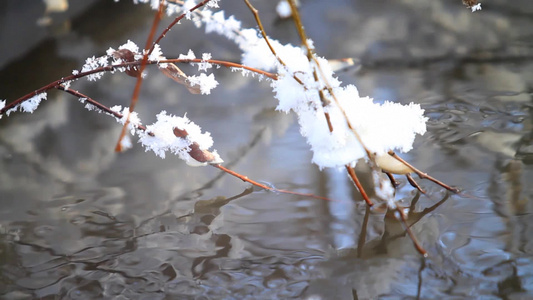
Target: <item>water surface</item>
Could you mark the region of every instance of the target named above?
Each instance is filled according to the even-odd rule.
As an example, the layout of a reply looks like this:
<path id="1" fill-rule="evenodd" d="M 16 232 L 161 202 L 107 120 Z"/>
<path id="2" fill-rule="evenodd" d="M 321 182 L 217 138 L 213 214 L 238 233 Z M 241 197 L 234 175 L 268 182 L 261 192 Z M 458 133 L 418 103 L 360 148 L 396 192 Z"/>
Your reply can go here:
<path id="1" fill-rule="evenodd" d="M 430 256 L 422 259 L 396 219 L 378 212 L 369 212 L 343 172 L 320 170 L 310 163 L 311 154 L 293 116 L 275 112 L 276 103 L 266 81 L 259 82 L 221 68 L 214 71 L 221 85 L 208 96 L 197 96 L 150 68 L 137 109 L 145 124 L 151 124 L 160 110 L 187 116 L 212 134 L 217 149 L 229 168 L 275 187 L 337 199 L 333 202 L 260 190 L 210 167 L 191 168 L 174 156 L 163 160 L 137 146 L 121 155 L 112 151 L 121 129 L 113 119 L 87 110 L 71 95 L 52 93 L 33 115 L 15 114 L 0 121 L 0 294 L 3 299 L 278 299 L 294 298 L 353 299 L 444 298 L 525 299 L 533 297 L 533 187 L 533 161 L 531 99 L 533 88 L 533 11 L 525 1 L 483 3 L 484 10 L 473 14 L 456 1 L 303 1 L 301 10 L 305 27 L 320 54 L 329 58 L 355 57 L 362 64 L 339 75 L 344 82 L 356 84 L 361 94 L 402 103 L 419 102 L 429 118 L 427 133 L 415 141 L 415 149 L 402 156 L 427 173 L 465 191 L 465 195 L 454 195 L 428 181 L 418 180 L 428 195 L 420 195 L 401 176 L 396 198 L 406 207 L 416 201 L 410 216 L 412 228 Z M 80 14 L 73 15 L 64 30 L 60 21 L 48 29 L 47 37 L 2 68 L 0 75 L 0 97 L 9 101 L 79 68 L 88 56 L 103 54 L 108 47 L 118 47 L 129 39 L 143 45 L 153 16 L 146 6 L 135 6 L 128 2 L 100 1 Z M 217 36 L 207 35 L 186 21 L 171 31 L 162 45 L 166 57 L 175 57 L 192 49 L 198 54 L 211 51 L 214 58 L 238 61 L 237 47 Z M 107 105 L 128 105 L 135 79 L 117 73 L 93 84 L 81 79 L 73 87 Z M 256 3 L 268 33 L 284 42 L 299 43 L 293 23 L 276 19 L 273 2 Z M 255 26 L 252 15 L 240 1 L 221 1 L 221 6 L 251 28 Z"/>

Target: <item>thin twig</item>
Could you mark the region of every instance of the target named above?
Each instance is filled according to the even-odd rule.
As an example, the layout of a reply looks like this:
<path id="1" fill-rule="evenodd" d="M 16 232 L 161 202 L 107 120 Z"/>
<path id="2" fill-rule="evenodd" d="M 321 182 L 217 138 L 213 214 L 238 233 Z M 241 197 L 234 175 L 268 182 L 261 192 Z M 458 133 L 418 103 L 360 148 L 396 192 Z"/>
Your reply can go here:
<path id="1" fill-rule="evenodd" d="M 267 44 L 272 53 L 276 58 L 281 65 L 286 66 L 286 65 L 282 59 L 278 56 L 275 50 L 271 44 L 267 36 L 259 16 L 258 11 L 249 1 L 250 0 L 244 0 L 246 4 L 254 16 L 256 22 L 260 30 L 260 32 L 263 38 Z"/>
<path id="2" fill-rule="evenodd" d="M 400 157 L 394 152 L 392 151 L 388 151 L 389 155 L 390 155 L 413 170 L 419 177 L 423 179 L 427 179 L 437 184 L 446 189 L 455 193 L 460 193 L 460 191 L 458 188 L 452 187 L 442 182 L 427 174 L 422 172 L 404 160 Z"/>
<path id="3" fill-rule="evenodd" d="M 141 61 L 135 61 L 133 62 L 126 62 L 119 64 L 96 68 L 92 70 L 84 72 L 80 72 L 75 75 L 70 75 L 54 81 L 32 92 L 25 95 L 6 105 L 4 108 L 0 109 L 0 115 L 29 99 L 34 96 L 55 88 L 62 84 L 94 74 L 98 73 L 115 71 L 118 69 L 141 65 Z M 226 67 L 240 68 L 245 69 L 258 74 L 263 75 L 277 81 L 277 75 L 272 73 L 261 70 L 236 63 L 227 61 L 208 59 L 210 60 L 194 59 L 165 59 L 167 60 L 153 61 L 147 61 L 148 66 L 161 63 L 197 63 L 206 62 Z"/>
<path id="4" fill-rule="evenodd" d="M 371 201 L 355 173 L 354 169 L 351 166 L 347 165 L 344 167 L 346 168 L 349 175 L 353 182 L 356 186 L 364 200 L 367 204 L 370 207 L 374 205 L 372 201 Z"/>
<path id="5" fill-rule="evenodd" d="M 171 24 L 167 26 L 154 42 L 148 53 L 151 54 L 154 49 L 155 45 L 160 43 L 160 42 L 166 35 L 171 29 L 174 26 L 188 14 L 184 13 L 179 16 L 175 18 Z M 204 0 L 189 10 L 189 13 L 193 13 L 192 12 L 210 2 L 212 0 Z"/>
<path id="6" fill-rule="evenodd" d="M 329 201 L 340 202 L 341 201 L 319 196 L 313 194 L 307 193 L 302 193 L 290 191 L 287 190 L 274 188 L 258 182 L 249 178 L 246 176 L 231 170 L 219 164 L 210 164 L 210 166 L 220 169 L 226 173 L 236 177 L 255 186 L 271 191 L 286 194 L 296 195 L 306 197 Z M 100 103 L 88 96 L 77 91 L 67 88 L 60 84 L 57 88 L 73 95 L 79 98 L 85 99 L 85 102 L 89 103 L 93 105 L 99 109 L 117 118 L 121 119 L 123 118 L 123 114 L 112 110 L 108 107 Z M 136 128 L 143 131 L 152 136 L 155 135 L 151 132 L 147 131 L 146 127 L 142 125 L 137 125 Z"/>
<path id="7" fill-rule="evenodd" d="M 396 208 L 395 216 L 400 222 L 404 227 L 404 228 L 408 234 L 414 245 L 414 246 L 419 253 L 425 257 L 427 257 L 428 256 L 427 251 L 423 248 L 414 234 L 411 230 L 407 223 L 405 215 L 400 207 Z"/>
<path id="8" fill-rule="evenodd" d="M 423 194 L 426 194 L 425 190 L 422 189 L 420 185 L 416 182 L 410 174 L 406 174 L 406 177 L 409 183 L 419 191 Z"/>
<path id="9" fill-rule="evenodd" d="M 211 166 L 215 167 L 229 174 L 253 185 L 267 190 L 281 193 L 301 196 L 314 198 L 317 199 L 336 202 L 341 202 L 341 201 L 319 196 L 313 194 L 305 193 L 300 193 L 286 190 L 282 189 L 277 189 L 258 182 L 251 179 L 234 171 L 230 170 L 219 164 L 212 164 Z"/>
<path id="10" fill-rule="evenodd" d="M 142 61 L 140 67 L 137 77 L 137 81 L 134 90 L 130 103 L 128 116 L 127 117 L 122 128 L 119 138 L 115 147 L 115 152 L 122 152 L 122 141 L 126 134 L 127 128 L 129 124 L 130 120 L 130 116 L 134 109 L 138 101 L 141 87 L 143 80 L 143 73 L 148 61 L 149 52 L 151 51 L 151 47 L 157 27 L 162 17 L 165 5 L 164 0 L 160 0 L 158 12 L 155 14 L 151 30 L 146 42 L 145 48 Z"/>
<path id="11" fill-rule="evenodd" d="M 77 91 L 67 88 L 63 85 L 58 85 L 56 88 L 64 91 L 77 97 L 81 99 L 85 99 L 84 102 L 86 102 L 94 106 L 104 112 L 114 116 L 115 117 L 119 119 L 123 119 L 123 115 L 120 113 L 112 110 L 108 107 L 95 100 L 88 96 Z M 153 132 L 147 131 L 147 129 L 144 125 L 138 124 L 134 126 L 138 129 L 144 131 L 150 136 L 154 136 Z"/>

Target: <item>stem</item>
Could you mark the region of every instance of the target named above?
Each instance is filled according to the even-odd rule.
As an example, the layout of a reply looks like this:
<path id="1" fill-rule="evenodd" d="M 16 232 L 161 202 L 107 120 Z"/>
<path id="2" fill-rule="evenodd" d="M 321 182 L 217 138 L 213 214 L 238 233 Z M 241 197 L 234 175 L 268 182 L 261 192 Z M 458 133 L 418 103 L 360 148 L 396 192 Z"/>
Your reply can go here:
<path id="1" fill-rule="evenodd" d="M 348 173 L 354 184 L 355 184 L 361 195 L 369 207 L 373 206 L 373 203 L 370 199 L 366 193 L 357 176 L 354 170 L 351 166 L 347 165 L 345 166 L 346 168 Z"/>
<path id="2" fill-rule="evenodd" d="M 5 112 L 14 107 L 36 95 L 58 87 L 66 82 L 76 80 L 92 74 L 104 72 L 110 72 L 115 71 L 120 68 L 126 67 L 137 66 L 141 64 L 140 60 L 132 62 L 127 62 L 119 64 L 96 68 L 92 70 L 84 72 L 80 72 L 75 75 L 70 75 L 57 80 L 50 83 L 32 92 L 25 95 L 6 105 L 4 108 L 0 109 L 0 115 L 4 114 Z M 200 63 L 204 61 L 214 64 L 229 67 L 242 68 L 270 78 L 277 81 L 277 75 L 272 73 L 261 70 L 243 65 L 237 63 L 219 60 L 185 59 L 165 59 L 167 60 L 155 61 L 147 61 L 147 65 L 152 65 L 162 63 Z"/>
<path id="3" fill-rule="evenodd" d="M 340 202 L 340 201 L 327 198 L 308 193 L 302 193 L 290 191 L 282 189 L 276 189 L 248 178 L 247 176 L 241 174 L 231 170 L 219 164 L 210 164 L 210 166 L 217 168 L 229 174 L 253 185 L 267 190 L 281 193 L 301 196 L 313 198 L 322 200 Z M 65 87 L 60 85 L 55 88 L 62 90 L 75 96 L 79 98 L 85 98 L 87 102 L 93 105 L 99 109 L 119 119 L 123 118 L 122 114 L 112 110 L 110 108 L 79 92 Z M 147 132 L 147 128 L 142 125 L 137 125 L 137 129 L 144 131 L 149 135 L 154 136 L 153 132 Z"/>
<path id="4" fill-rule="evenodd" d="M 424 173 L 407 162 L 400 157 L 394 152 L 392 151 L 387 152 L 393 157 L 413 170 L 419 177 L 423 179 L 427 179 L 437 184 L 446 189 L 455 193 L 460 193 L 460 191 L 458 188 L 452 187 L 444 183 L 425 173 Z"/>
<path id="5" fill-rule="evenodd" d="M 129 108 L 129 112 L 125 122 L 122 128 L 119 138 L 115 147 L 116 152 L 122 152 L 122 141 L 126 134 L 127 128 L 129 124 L 130 120 L 130 116 L 134 109 L 138 101 L 139 95 L 143 80 L 143 73 L 148 61 L 149 52 L 153 51 L 153 47 L 149 48 L 154 38 L 155 32 L 159 23 L 162 18 L 163 13 L 165 5 L 164 4 L 164 0 L 160 0 L 159 8 L 157 13 L 155 14 L 151 30 L 146 42 L 145 49 L 143 57 L 137 77 L 137 81 L 134 90 L 131 100 Z"/>
<path id="6" fill-rule="evenodd" d="M 258 11 L 249 1 L 250 0 L 244 0 L 246 4 L 254 16 L 256 22 L 259 27 L 261 34 L 263 38 L 267 44 L 270 50 L 279 62 L 282 65 L 286 67 L 286 65 L 280 57 L 278 56 L 270 42 L 267 36 L 259 16 Z"/>
<path id="7" fill-rule="evenodd" d="M 154 49 L 155 45 L 160 43 L 160 42 L 166 35 L 171 29 L 174 26 L 181 20 L 186 16 L 186 13 L 181 14 L 181 15 L 174 19 L 174 21 L 169 25 L 163 31 L 158 37 L 153 44 L 148 53 L 151 54 Z M 212 0 L 204 0 L 189 10 L 189 12 L 193 13 L 192 12 L 208 3 L 208 2 Z"/>
<path id="8" fill-rule="evenodd" d="M 255 186 L 271 191 L 287 194 L 296 195 L 329 201 L 333 201 L 338 202 L 338 200 L 335 200 L 324 197 L 314 195 L 314 194 L 305 193 L 301 193 L 280 189 L 273 188 L 264 184 L 262 184 L 236 172 L 226 168 L 219 164 L 212 164 L 212 166 L 221 170 L 228 174 L 238 178 Z"/>

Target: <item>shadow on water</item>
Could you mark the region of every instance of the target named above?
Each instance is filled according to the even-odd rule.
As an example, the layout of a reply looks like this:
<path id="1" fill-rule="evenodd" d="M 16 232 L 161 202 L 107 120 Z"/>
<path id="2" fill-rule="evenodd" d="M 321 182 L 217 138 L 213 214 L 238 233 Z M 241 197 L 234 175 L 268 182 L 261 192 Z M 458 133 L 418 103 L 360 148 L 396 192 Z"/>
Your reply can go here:
<path id="1" fill-rule="evenodd" d="M 414 150 L 402 156 L 424 171 L 465 191 L 464 196 L 452 195 L 427 181 L 418 181 L 428 195 L 420 195 L 401 177 L 397 195 L 400 204 L 409 208 L 409 224 L 430 255 L 426 260 L 418 255 L 398 222 L 386 212 L 370 212 L 343 172 L 319 170 L 311 164 L 311 154 L 292 116 L 278 113 L 268 85 L 223 69 L 213 70 L 221 85 L 210 96 L 194 96 L 150 68 L 137 110 L 145 123 L 150 124 L 160 110 L 187 116 L 212 134 L 216 148 L 231 169 L 281 189 L 326 196 L 339 201 L 331 202 L 259 190 L 210 168 L 190 168 L 173 156 L 163 160 L 137 147 L 119 155 L 112 151 L 121 128 L 111 119 L 85 110 L 74 98 L 54 92 L 33 115 L 15 114 L 0 120 L 0 298 L 4 299 L 138 299 L 283 299 L 468 298 L 473 297 L 519 299 L 533 298 L 533 187 L 532 104 L 533 78 L 533 24 L 528 1 L 488 1 L 481 12 L 472 14 L 457 1 L 335 1 L 303 1 L 301 8 L 307 32 L 314 40 L 319 54 L 332 58 L 353 57 L 360 59 L 361 69 L 345 71 L 339 75 L 344 82 L 357 84 L 360 94 L 372 96 L 378 101 L 419 102 L 427 112 L 429 132 L 417 139 Z M 81 66 L 86 57 L 100 54 L 131 39 L 142 46 L 153 16 L 146 6 L 134 6 L 127 2 L 99 1 L 69 21 L 70 29 L 49 35 L 0 70 L 0 97 L 12 100 Z M 184 22 L 168 35 L 162 49 L 169 58 L 192 49 L 197 53 L 211 52 L 216 59 L 239 60 L 235 45 Z M 96 83 L 79 80 L 74 87 L 107 105 L 128 105 L 135 80 L 119 73 Z M 291 21 L 276 20 L 273 1 L 257 3 L 268 33 L 284 42 L 299 43 Z M 245 27 L 254 27 L 253 19 L 242 2 L 222 1 L 221 6 L 242 21 Z"/>

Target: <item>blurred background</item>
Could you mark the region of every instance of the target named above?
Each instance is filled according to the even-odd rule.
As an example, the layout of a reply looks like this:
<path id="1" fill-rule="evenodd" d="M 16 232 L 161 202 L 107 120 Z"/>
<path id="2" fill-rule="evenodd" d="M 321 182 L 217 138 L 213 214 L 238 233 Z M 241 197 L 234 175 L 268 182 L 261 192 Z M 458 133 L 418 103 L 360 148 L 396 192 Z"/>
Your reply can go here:
<path id="1" fill-rule="evenodd" d="M 136 110 L 145 124 L 151 124 L 160 111 L 188 117 L 213 135 L 215 146 L 228 168 L 278 188 L 330 197 L 334 202 L 262 191 L 212 168 L 191 168 L 176 157 L 159 158 L 138 146 L 118 155 L 113 150 L 122 128 L 111 118 L 85 109 L 73 96 L 53 90 L 34 114 L 15 113 L 0 120 L 0 299 L 270 299 L 305 298 L 310 299 L 441 298 L 528 299 L 533 297 L 533 223 L 533 141 L 532 124 L 533 64 L 533 6 L 530 0 L 482 2 L 483 10 L 473 13 L 458 0 L 330 0 L 301 0 L 300 9 L 307 34 L 313 40 L 318 54 L 331 59 L 352 57 L 357 64 L 339 73 L 342 82 L 356 84 L 361 95 L 371 96 L 378 102 L 420 103 L 428 116 L 428 132 L 416 140 L 414 150 L 401 156 L 430 175 L 464 190 L 464 195 L 453 195 L 428 181 L 418 180 L 428 195 L 420 195 L 401 177 L 396 197 L 402 205 L 411 206 L 409 223 L 430 256 L 426 260 L 418 254 L 396 219 L 382 213 L 369 211 L 343 171 L 319 169 L 310 162 L 312 156 L 293 116 L 278 112 L 268 83 L 221 68 L 212 70 L 220 84 L 209 96 L 193 94 L 158 72 L 156 68 L 149 68 Z M 125 0 L 57 1 L 5 0 L 0 2 L 0 98 L 10 102 L 81 67 L 87 57 L 103 55 L 109 47 L 116 48 L 130 40 L 144 46 L 154 16 L 148 5 L 137 5 Z M 182 20 L 160 44 L 166 57 L 175 57 L 191 49 L 198 55 L 207 51 L 216 59 L 239 61 L 241 55 L 234 44 Z M 129 105 L 135 79 L 124 74 L 108 74 L 98 81 L 77 80 L 71 87 L 107 105 Z M 279 18 L 276 12 L 277 1 L 254 1 L 268 34 L 284 43 L 300 44 L 292 21 Z M 253 16 L 242 1 L 221 0 L 220 7 L 243 22 L 243 27 L 256 27 Z M 186 74 L 194 74 L 198 69 L 183 65 Z M 166 17 L 158 32 L 173 20 Z"/>

